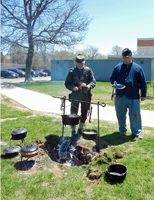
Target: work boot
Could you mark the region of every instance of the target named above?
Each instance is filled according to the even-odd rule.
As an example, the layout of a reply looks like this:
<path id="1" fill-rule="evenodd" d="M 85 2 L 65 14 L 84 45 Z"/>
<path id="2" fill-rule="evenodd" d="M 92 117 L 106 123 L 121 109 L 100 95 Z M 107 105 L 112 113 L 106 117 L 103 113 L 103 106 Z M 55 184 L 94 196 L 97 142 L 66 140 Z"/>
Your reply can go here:
<path id="1" fill-rule="evenodd" d="M 140 139 L 143 139 L 143 136 L 140 135 L 136 136 Z"/>
<path id="2" fill-rule="evenodd" d="M 126 132 L 120 132 L 121 137 L 122 136 L 126 136 Z"/>
<path id="3" fill-rule="evenodd" d="M 72 138 L 75 134 L 76 136 L 76 132 L 74 131 L 71 132 L 71 136 Z"/>
<path id="4" fill-rule="evenodd" d="M 71 136 L 71 140 L 72 142 L 76 142 L 77 138 L 76 132 L 74 131 L 72 131 Z"/>
<path id="5" fill-rule="evenodd" d="M 79 140 L 82 135 L 82 130 L 84 130 L 79 128 L 76 135 L 76 140 Z"/>
<path id="6" fill-rule="evenodd" d="M 82 133 L 83 129 L 79 128 L 77 132 L 77 134 L 78 134 L 82 136 L 83 132 Z"/>

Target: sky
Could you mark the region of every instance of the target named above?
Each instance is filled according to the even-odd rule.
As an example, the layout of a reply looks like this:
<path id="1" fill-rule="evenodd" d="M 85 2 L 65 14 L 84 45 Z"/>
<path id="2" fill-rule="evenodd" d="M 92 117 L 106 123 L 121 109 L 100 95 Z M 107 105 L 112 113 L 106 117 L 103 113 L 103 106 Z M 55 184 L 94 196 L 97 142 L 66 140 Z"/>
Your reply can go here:
<path id="1" fill-rule="evenodd" d="M 154 0 L 84 0 L 83 11 L 87 13 L 91 17 L 93 17 L 93 21 L 91 23 L 87 32 L 86 37 L 82 45 L 75 46 L 80 50 L 84 49 L 88 46 L 91 45 L 99 49 L 99 53 L 104 54 L 102 55 L 107 55 L 111 54 L 112 47 L 117 45 L 123 48 L 129 48 L 133 51 L 137 51 L 137 39 L 144 38 L 154 38 Z"/>

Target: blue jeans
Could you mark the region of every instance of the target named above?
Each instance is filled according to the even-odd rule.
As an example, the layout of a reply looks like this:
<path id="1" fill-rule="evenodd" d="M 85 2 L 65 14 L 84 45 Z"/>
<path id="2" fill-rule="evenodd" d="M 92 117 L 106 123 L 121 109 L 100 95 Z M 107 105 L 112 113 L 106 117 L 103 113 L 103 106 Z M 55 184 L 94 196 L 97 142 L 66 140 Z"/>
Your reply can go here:
<path id="1" fill-rule="evenodd" d="M 128 99 L 124 94 L 123 96 L 119 98 L 117 97 L 115 100 L 115 108 L 118 121 L 119 127 L 119 131 L 121 132 L 125 132 L 127 131 L 126 124 L 126 117 L 127 109 L 129 109 L 129 112 L 130 126 L 132 134 L 136 135 L 141 135 L 142 129 L 141 121 L 140 108 L 140 99 Z"/>

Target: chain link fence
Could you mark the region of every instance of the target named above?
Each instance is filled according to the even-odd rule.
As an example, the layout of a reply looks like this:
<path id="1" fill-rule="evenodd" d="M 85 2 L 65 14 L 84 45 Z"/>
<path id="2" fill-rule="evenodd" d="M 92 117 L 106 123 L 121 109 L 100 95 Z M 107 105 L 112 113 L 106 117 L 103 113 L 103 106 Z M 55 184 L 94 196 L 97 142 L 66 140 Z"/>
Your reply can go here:
<path id="1" fill-rule="evenodd" d="M 154 98 L 154 81 L 147 81 L 147 98 Z"/>

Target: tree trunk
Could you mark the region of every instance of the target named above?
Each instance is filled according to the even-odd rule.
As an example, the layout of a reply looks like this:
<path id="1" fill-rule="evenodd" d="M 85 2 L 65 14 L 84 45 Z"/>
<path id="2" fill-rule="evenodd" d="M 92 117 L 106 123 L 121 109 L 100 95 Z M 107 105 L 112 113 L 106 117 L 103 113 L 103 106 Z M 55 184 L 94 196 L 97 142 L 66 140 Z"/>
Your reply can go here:
<path id="1" fill-rule="evenodd" d="M 32 63 L 34 52 L 34 44 L 33 35 L 33 31 L 31 27 L 28 27 L 28 41 L 29 45 L 26 61 L 26 72 L 25 81 L 33 81 L 33 79 L 31 77 L 31 69 Z"/>

